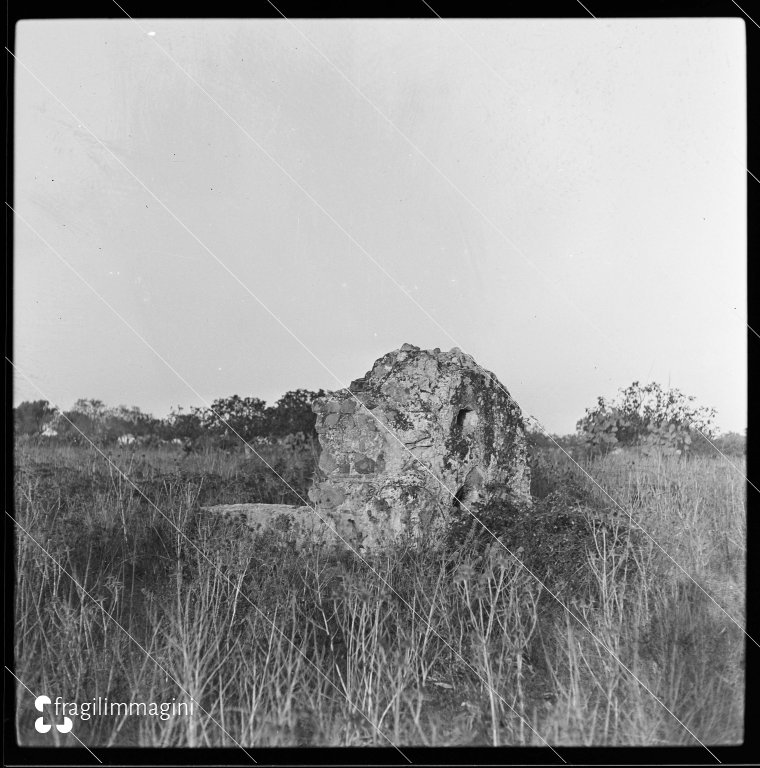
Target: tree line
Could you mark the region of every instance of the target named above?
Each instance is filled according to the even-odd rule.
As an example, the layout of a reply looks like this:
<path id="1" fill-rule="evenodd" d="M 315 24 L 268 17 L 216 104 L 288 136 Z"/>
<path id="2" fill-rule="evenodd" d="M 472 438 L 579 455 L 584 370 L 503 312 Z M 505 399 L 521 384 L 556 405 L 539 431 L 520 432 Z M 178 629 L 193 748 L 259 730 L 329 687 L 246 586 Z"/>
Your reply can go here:
<path id="1" fill-rule="evenodd" d="M 23 402 L 13 410 L 16 435 L 42 436 L 75 443 L 83 441 L 82 434 L 102 444 L 117 442 L 128 435 L 143 443 L 180 440 L 186 443 L 206 443 L 217 447 L 232 448 L 240 445 L 241 440 L 254 441 L 260 438 L 278 439 L 301 433 L 307 439 L 316 439 L 313 401 L 325 395 L 324 390 L 297 389 L 286 393 L 272 407 L 260 398 L 234 395 L 215 400 L 210 407 L 175 408 L 165 419 L 159 419 L 134 407 L 108 407 L 98 399 L 79 399 L 69 411 L 61 414 L 45 400 Z M 557 442 L 564 449 L 602 455 L 618 448 L 642 448 L 683 455 L 714 452 L 716 448 L 724 453 L 740 454 L 745 451 L 746 437 L 735 433 L 719 436 L 715 424 L 716 410 L 695 405 L 695 397 L 685 395 L 677 389 L 667 389 L 656 383 L 644 385 L 636 381 L 610 400 L 600 397 L 578 422 L 575 435 L 549 437 L 528 425 L 530 443 L 537 448 L 550 447 Z"/>
<path id="2" fill-rule="evenodd" d="M 223 448 L 239 445 L 241 437 L 247 441 L 263 438 L 279 439 L 289 435 L 301 433 L 307 438 L 315 438 L 316 417 L 311 406 L 315 399 L 324 395 L 324 390 L 314 391 L 300 389 L 286 392 L 272 407 L 260 398 L 234 395 L 217 399 L 208 407 L 174 408 L 163 420 L 144 412 L 138 407 L 109 407 L 103 401 L 95 399 L 79 399 L 69 411 L 60 412 L 46 400 L 24 401 L 13 410 L 15 435 L 38 436 L 78 444 L 86 439 L 82 435 L 100 444 L 115 443 L 126 437 L 132 437 L 143 443 L 176 441 L 195 442 L 202 440 Z"/>

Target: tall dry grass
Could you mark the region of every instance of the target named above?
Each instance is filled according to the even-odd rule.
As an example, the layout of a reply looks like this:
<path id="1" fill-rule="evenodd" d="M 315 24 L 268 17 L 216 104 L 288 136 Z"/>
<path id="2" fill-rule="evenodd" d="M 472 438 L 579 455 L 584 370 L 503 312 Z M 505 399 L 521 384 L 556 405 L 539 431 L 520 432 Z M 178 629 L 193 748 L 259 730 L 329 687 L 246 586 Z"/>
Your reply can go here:
<path id="1" fill-rule="evenodd" d="M 22 445 L 16 455 L 16 674 L 33 691 L 69 701 L 194 701 L 193 718 L 103 717 L 75 720 L 75 734 L 88 745 L 196 746 L 389 745 L 519 745 L 728 744 L 742 741 L 744 635 L 729 616 L 743 626 L 746 523 L 743 479 L 718 459 L 673 460 L 620 455 L 585 465 L 594 482 L 562 455 L 545 450 L 534 467 L 535 510 L 495 528 L 506 546 L 527 563 L 541 584 L 502 547 L 483 536 L 421 549 L 408 542 L 361 560 L 314 545 L 297 550 L 287 539 L 270 535 L 252 539 L 242 529 L 199 513 L 200 503 L 291 500 L 258 466 L 238 455 L 185 456 L 178 451 L 112 452 L 112 458 L 142 491 L 142 495 L 92 449 Z M 70 743 L 67 736 L 34 732 L 33 697 L 19 686 L 18 736 L 22 744 Z M 306 488 L 313 456 L 271 455 L 298 490 Z M 630 523 L 629 512 L 652 538 Z"/>

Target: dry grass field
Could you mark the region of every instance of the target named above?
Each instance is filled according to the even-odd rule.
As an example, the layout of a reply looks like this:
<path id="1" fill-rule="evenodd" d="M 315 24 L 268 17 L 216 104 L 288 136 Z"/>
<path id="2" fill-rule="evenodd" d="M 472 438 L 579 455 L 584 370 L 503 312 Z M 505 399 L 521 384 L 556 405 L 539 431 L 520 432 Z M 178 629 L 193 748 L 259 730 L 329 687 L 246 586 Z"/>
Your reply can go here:
<path id="1" fill-rule="evenodd" d="M 533 459 L 535 508 L 531 514 L 495 511 L 489 524 L 502 542 L 530 568 L 532 576 L 495 540 L 461 524 L 457 535 L 422 548 L 401 542 L 394 550 L 360 559 L 351 553 L 333 554 L 315 545 L 297 551 L 286 539 L 267 536 L 252 540 L 245 531 L 201 513 L 199 505 L 251 501 L 300 503 L 261 463 L 217 451 L 187 456 L 177 449 L 108 451 L 129 482 L 93 449 L 19 441 L 16 453 L 16 674 L 31 691 L 67 701 L 195 702 L 194 715 L 166 718 L 116 715 L 74 719 L 74 732 L 88 746 L 501 745 L 696 745 L 737 744 L 743 740 L 744 651 L 745 481 L 718 456 L 682 460 L 621 454 L 583 464 L 595 483 L 558 451 L 544 450 Z M 35 733 L 33 697 L 19 685 L 17 726 L 20 744 L 76 744 L 68 735 Z M 304 495 L 316 457 L 272 447 L 267 458 Z"/>

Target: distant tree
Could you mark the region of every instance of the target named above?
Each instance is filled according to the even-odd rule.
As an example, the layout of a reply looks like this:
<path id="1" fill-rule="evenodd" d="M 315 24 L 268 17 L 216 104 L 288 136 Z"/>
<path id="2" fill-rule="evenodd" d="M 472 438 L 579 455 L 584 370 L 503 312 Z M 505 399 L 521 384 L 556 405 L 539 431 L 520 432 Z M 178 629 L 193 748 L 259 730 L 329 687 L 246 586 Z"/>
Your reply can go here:
<path id="1" fill-rule="evenodd" d="M 55 409 L 50 404 L 47 400 L 39 400 L 35 401 L 24 401 L 13 410 L 14 420 L 14 425 L 16 434 L 26 434 L 30 435 L 41 434 L 46 424 L 52 420 L 55 413 Z"/>
<path id="2" fill-rule="evenodd" d="M 103 401 L 96 399 L 78 399 L 73 406 L 72 411 L 84 414 L 93 419 L 101 418 L 107 413 L 107 408 Z"/>
<path id="3" fill-rule="evenodd" d="M 89 440 L 98 443 L 102 441 L 104 436 L 103 424 L 94 417 L 80 410 L 73 409 L 63 413 L 63 417 L 58 422 L 57 430 L 59 438 L 64 441 L 76 444 L 85 443 Z"/>
<path id="4" fill-rule="evenodd" d="M 107 431 L 104 419 L 106 407 L 102 401 L 94 399 L 78 399 L 70 410 L 63 412 L 61 418 L 56 420 L 56 427 L 59 439 L 71 443 L 80 444 L 89 440 L 99 444 L 107 440 Z"/>
<path id="5" fill-rule="evenodd" d="M 253 397 L 242 398 L 236 394 L 232 396 L 215 400 L 210 407 L 203 411 L 202 423 L 205 430 L 226 445 L 240 442 L 241 438 L 247 441 L 264 433 L 266 426 L 266 405 L 263 400 Z"/>
<path id="6" fill-rule="evenodd" d="M 102 416 L 108 441 L 116 441 L 120 437 L 127 435 L 143 438 L 150 436 L 158 436 L 160 421 L 149 414 L 142 412 L 138 406 L 129 407 L 122 405 L 115 408 L 106 409 Z"/>
<path id="7" fill-rule="evenodd" d="M 577 424 L 577 430 L 590 449 L 603 453 L 616 446 L 637 446 L 674 451 L 687 452 L 705 443 L 705 439 L 715 436 L 715 409 L 695 406 L 693 396 L 686 396 L 677 389 L 666 389 L 654 382 L 645 386 L 635 382 L 618 393 L 617 397 L 610 401 L 600 396 L 595 407 L 587 409 L 585 416 Z"/>
<path id="8" fill-rule="evenodd" d="M 316 416 L 312 410 L 312 404 L 316 399 L 325 395 L 324 390 L 312 391 L 303 389 L 286 392 L 277 402 L 274 407 L 267 408 L 268 435 L 279 437 L 300 432 L 309 437 L 316 437 L 315 425 L 316 421 Z"/>
<path id="9" fill-rule="evenodd" d="M 162 422 L 159 428 L 160 437 L 167 440 L 171 440 L 177 438 L 185 440 L 195 440 L 203 434 L 204 430 L 203 421 L 204 413 L 203 409 L 194 407 L 187 413 L 183 412 L 183 408 L 181 406 L 176 409 L 172 409 L 169 416 Z"/>

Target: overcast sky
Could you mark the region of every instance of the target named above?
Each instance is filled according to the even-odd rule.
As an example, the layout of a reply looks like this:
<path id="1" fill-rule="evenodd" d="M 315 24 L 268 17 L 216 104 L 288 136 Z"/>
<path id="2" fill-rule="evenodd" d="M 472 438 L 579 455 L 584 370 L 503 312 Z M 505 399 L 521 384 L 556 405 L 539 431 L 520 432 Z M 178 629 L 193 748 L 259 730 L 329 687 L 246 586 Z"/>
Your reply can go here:
<path id="1" fill-rule="evenodd" d="M 738 20 L 586 20 L 492 21 L 23 21 L 17 28 L 14 198 L 18 216 L 15 227 L 15 363 L 54 404 L 68 408 L 80 396 L 135 406 L 163 417 L 172 406 L 201 405 L 225 395 L 257 396 L 272 402 L 290 388 L 336 389 L 363 375 L 377 358 L 406 342 L 425 348 L 459 346 L 497 375 L 523 408 L 555 433 L 570 433 L 587 406 L 636 380 L 669 383 L 718 410 L 721 429 L 741 431 L 746 427 L 746 136 L 744 23 Z M 44 397 L 18 374 L 13 402 Z"/>

